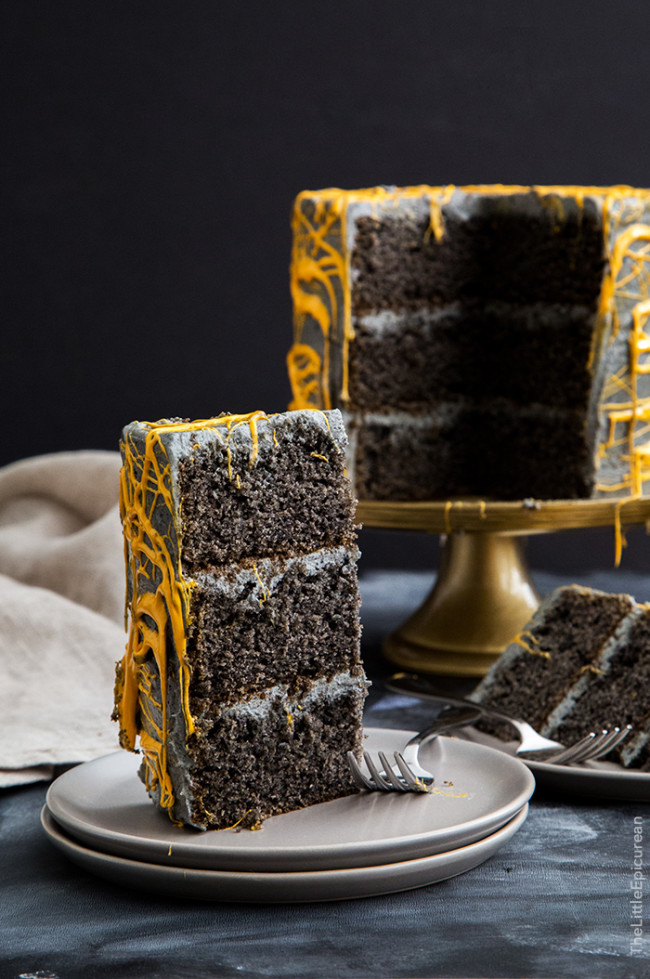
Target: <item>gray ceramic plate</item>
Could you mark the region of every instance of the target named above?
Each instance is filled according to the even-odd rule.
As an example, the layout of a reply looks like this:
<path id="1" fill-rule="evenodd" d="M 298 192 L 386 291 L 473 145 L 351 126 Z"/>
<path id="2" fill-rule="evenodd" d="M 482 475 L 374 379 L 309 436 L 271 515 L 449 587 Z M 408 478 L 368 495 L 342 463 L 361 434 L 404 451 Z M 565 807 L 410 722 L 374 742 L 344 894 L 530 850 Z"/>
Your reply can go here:
<path id="1" fill-rule="evenodd" d="M 583 797 L 637 802 L 650 801 L 650 773 L 630 771 L 617 764 L 605 761 L 601 762 L 588 762 L 582 765 L 568 766 L 555 766 L 551 764 L 529 760 L 526 763 L 535 776 L 539 785 L 567 797 L 578 798 Z"/>
<path id="2" fill-rule="evenodd" d="M 467 845 L 496 831 L 521 809 L 534 791 L 534 778 L 520 761 L 482 745 L 441 737 L 423 748 L 421 758 L 437 777 L 432 794 L 365 792 L 268 819 L 259 832 L 225 830 L 202 833 L 175 825 L 152 805 L 137 775 L 139 757 L 121 751 L 70 769 L 56 780 L 49 789 L 46 801 L 50 813 L 67 833 L 90 848 L 136 860 L 175 866 L 253 872 L 288 872 L 368 866 L 415 859 Z M 367 728 L 365 744 L 369 751 L 392 751 L 403 746 L 413 732 Z"/>
<path id="3" fill-rule="evenodd" d="M 457 849 L 418 859 L 376 866 L 284 873 L 260 873 L 175 867 L 121 858 L 84 847 L 60 829 L 44 806 L 41 816 L 42 824 L 51 841 L 70 859 L 84 869 L 119 885 L 153 891 L 159 896 L 231 902 L 265 903 L 274 902 L 291 903 L 342 900 L 383 895 L 433 884 L 473 869 L 490 857 L 513 836 L 525 820 L 528 809 L 527 804 L 500 829 L 479 841 Z"/>
<path id="4" fill-rule="evenodd" d="M 631 801 L 635 802 L 650 801 L 650 773 L 627 769 L 616 763 L 605 760 L 576 765 L 562 766 L 539 761 L 528 758 L 524 762 L 534 774 L 538 786 L 573 799 L 584 797 L 605 800 Z M 466 728 L 458 735 L 476 744 L 483 744 L 514 756 L 515 744 L 502 742 L 497 739 L 472 728 Z"/>

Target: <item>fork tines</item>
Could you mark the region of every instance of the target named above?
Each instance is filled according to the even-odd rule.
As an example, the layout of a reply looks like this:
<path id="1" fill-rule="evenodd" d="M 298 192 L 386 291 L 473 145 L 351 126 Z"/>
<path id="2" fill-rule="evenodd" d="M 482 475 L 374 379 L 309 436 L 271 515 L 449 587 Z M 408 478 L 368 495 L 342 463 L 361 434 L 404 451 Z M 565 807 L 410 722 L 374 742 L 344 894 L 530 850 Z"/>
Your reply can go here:
<path id="1" fill-rule="evenodd" d="M 592 732 L 572 746 L 552 756 L 549 760 L 554 764 L 573 764 L 590 760 L 597 760 L 603 757 L 623 742 L 633 729 L 631 724 L 622 728 L 606 729 L 598 733 Z"/>
<path id="2" fill-rule="evenodd" d="M 402 756 L 400 752 L 394 752 L 395 763 L 399 769 L 400 775 L 395 772 L 385 753 L 381 751 L 377 752 L 384 771 L 379 771 L 372 757 L 368 752 L 364 752 L 363 758 L 371 777 L 364 774 L 354 754 L 350 751 L 347 755 L 349 765 L 354 781 L 360 789 L 408 792 L 427 792 L 431 789 L 419 778 L 412 771 Z"/>

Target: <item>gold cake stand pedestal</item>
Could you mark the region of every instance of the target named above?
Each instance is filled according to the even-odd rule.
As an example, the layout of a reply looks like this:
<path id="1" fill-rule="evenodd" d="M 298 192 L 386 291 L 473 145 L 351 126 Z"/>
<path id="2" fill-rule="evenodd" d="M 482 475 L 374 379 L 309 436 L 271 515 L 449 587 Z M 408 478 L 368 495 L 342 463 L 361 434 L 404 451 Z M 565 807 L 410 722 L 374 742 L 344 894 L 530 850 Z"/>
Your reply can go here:
<path id="1" fill-rule="evenodd" d="M 384 641 L 383 653 L 389 661 L 410 671 L 452 676 L 481 677 L 530 618 L 539 601 L 527 566 L 522 545 L 526 535 L 572 529 L 612 525 L 620 536 L 625 526 L 650 522 L 650 499 L 596 500 L 566 501 L 523 501 L 509 502 L 461 501 L 400 503 L 359 501 L 356 518 L 363 524 L 377 528 L 409 530 L 445 535 L 443 552 L 436 583 L 423 605 Z"/>

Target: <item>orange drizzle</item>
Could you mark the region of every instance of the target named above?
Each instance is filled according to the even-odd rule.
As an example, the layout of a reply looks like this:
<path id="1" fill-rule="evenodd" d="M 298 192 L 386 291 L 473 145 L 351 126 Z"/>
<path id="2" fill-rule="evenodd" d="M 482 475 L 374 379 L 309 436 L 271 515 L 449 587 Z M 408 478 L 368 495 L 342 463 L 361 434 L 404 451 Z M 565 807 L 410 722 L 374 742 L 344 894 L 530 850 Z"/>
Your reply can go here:
<path id="1" fill-rule="evenodd" d="M 140 452 L 131 437 L 122 445 L 123 459 L 120 480 L 120 507 L 132 592 L 127 604 L 130 608 L 130 629 L 125 655 L 117 669 L 115 718 L 120 722 L 120 744 L 128 750 L 136 751 L 137 736 L 144 756 L 145 782 L 148 790 L 160 789 L 160 805 L 170 811 L 175 800 L 167 766 L 168 717 L 167 712 L 168 656 L 167 634 L 170 630 L 178 663 L 181 704 L 187 736 L 196 729 L 189 705 L 190 671 L 186 656 L 186 638 L 190 615 L 190 599 L 193 582 L 184 577 L 180 563 L 181 529 L 179 525 L 178 502 L 174 497 L 170 464 L 161 436 L 171 432 L 191 432 L 212 428 L 227 445 L 229 477 L 232 473 L 229 439 L 239 425 L 248 425 L 251 435 L 250 467 L 255 465 L 259 449 L 257 425 L 267 415 L 259 411 L 244 415 L 226 415 L 203 421 L 142 423 L 147 430 L 144 453 Z"/>
<path id="2" fill-rule="evenodd" d="M 300 335 L 308 317 L 320 327 L 324 342 L 322 359 L 309 345 L 297 340 L 289 356 L 288 362 L 294 395 L 293 407 L 331 407 L 331 397 L 329 388 L 330 352 L 332 325 L 340 322 L 340 284 L 345 281 L 345 260 L 343 246 L 344 235 L 342 213 L 335 207 L 326 207 L 324 202 L 318 200 L 312 221 L 297 204 L 293 220 L 293 245 L 290 282 L 296 328 Z"/>
<path id="3" fill-rule="evenodd" d="M 458 799 L 465 798 L 471 798 L 471 794 L 466 791 L 464 792 L 454 793 L 448 790 L 433 786 L 425 790 L 428 794 L 441 796 Z"/>
<path id="4" fill-rule="evenodd" d="M 340 399 L 345 404 L 349 399 L 349 343 L 354 337 L 351 312 L 351 292 L 349 280 L 349 257 L 347 251 L 346 217 L 349 204 L 358 201 L 367 201 L 374 205 L 383 202 L 395 202 L 429 196 L 430 221 L 427 231 L 439 242 L 445 233 L 441 207 L 450 200 L 455 188 L 452 184 L 446 188 L 412 187 L 393 190 L 379 186 L 355 193 L 334 189 L 317 193 L 303 192 L 296 200 L 292 219 L 293 244 L 290 271 L 290 283 L 294 314 L 294 343 L 286 360 L 293 393 L 291 408 L 319 407 L 330 408 L 334 402 L 330 386 L 331 370 L 331 350 L 333 343 L 339 342 L 342 350 Z M 305 325 L 310 319 L 316 323 L 322 335 L 322 356 L 304 340 Z M 315 205 L 312 218 L 306 213 L 305 204 L 311 202 Z"/>
<path id="5" fill-rule="evenodd" d="M 515 637 L 512 641 L 518 645 L 526 652 L 532 655 L 540 656 L 546 659 L 551 659 L 551 654 L 539 647 L 539 641 L 529 630 L 524 630 Z"/>
<path id="6" fill-rule="evenodd" d="M 328 386 L 323 383 L 321 358 L 313 348 L 303 343 L 295 343 L 287 356 L 287 366 L 292 390 L 294 394 L 294 399 L 290 405 L 290 409 L 322 407 L 332 406 Z"/>
<path id="7" fill-rule="evenodd" d="M 267 601 L 270 596 L 270 591 L 265 584 L 262 579 L 259 573 L 256 565 L 254 563 L 253 567 L 253 571 L 258 582 L 259 583 L 262 597 L 258 601 L 260 608 Z"/>
<path id="8" fill-rule="evenodd" d="M 348 207 L 353 203 L 365 202 L 376 208 L 379 204 L 398 206 L 404 201 L 429 198 L 429 225 L 425 234 L 440 242 L 445 235 L 443 207 L 448 204 L 456 190 L 471 194 L 504 195 L 535 192 L 549 209 L 554 210 L 560 224 L 564 215 L 563 197 L 573 197 L 582 210 L 586 196 L 621 199 L 631 191 L 626 187 L 609 188 L 569 186 L 540 186 L 502 185 L 432 186 L 424 185 L 390 188 L 381 186 L 354 191 L 330 188 L 316 192 L 304 191 L 296 199 L 292 220 L 293 242 L 290 271 L 290 281 L 294 312 L 294 344 L 288 355 L 288 368 L 293 394 L 292 408 L 311 407 L 331 407 L 334 402 L 331 385 L 331 347 L 337 343 L 341 346 L 341 381 L 338 395 L 342 404 L 348 403 L 349 344 L 354 337 L 351 313 L 351 290 L 346 220 Z M 305 325 L 314 322 L 322 335 L 322 356 L 305 339 Z"/>
<path id="9" fill-rule="evenodd" d="M 597 676 L 604 674 L 604 670 L 596 666 L 592 663 L 589 663 L 582 666 L 579 672 L 581 675 L 588 672 L 592 673 Z"/>
<path id="10" fill-rule="evenodd" d="M 640 376 L 650 373 L 650 338 L 645 330 L 650 314 L 650 226 L 639 223 L 641 203 L 637 201 L 626 216 L 620 211 L 613 216 L 609 239 L 614 242 L 610 249 L 610 273 L 603 287 L 600 306 L 612 319 L 612 340 L 620 331 L 622 314 L 632 312 L 632 322 L 628 338 L 629 362 L 606 379 L 601 400 L 601 412 L 608 425 L 607 439 L 599 447 L 599 460 L 604 461 L 610 453 L 618 453 L 627 465 L 627 471 L 619 482 L 607 484 L 599 482 L 597 487 L 602 493 L 625 494 L 628 499 L 637 499 L 643 495 L 646 483 L 650 480 L 650 397 L 641 397 L 639 390 Z M 615 508 L 615 565 L 619 565 L 626 542 L 622 528 L 621 512 L 624 501 L 618 501 Z"/>

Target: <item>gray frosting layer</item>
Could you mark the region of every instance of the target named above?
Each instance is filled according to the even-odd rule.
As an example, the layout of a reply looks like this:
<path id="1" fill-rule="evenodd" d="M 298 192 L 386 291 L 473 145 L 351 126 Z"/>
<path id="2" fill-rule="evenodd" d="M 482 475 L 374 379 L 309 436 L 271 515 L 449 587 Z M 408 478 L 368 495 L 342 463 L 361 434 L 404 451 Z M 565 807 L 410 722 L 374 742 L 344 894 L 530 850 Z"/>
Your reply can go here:
<path id="1" fill-rule="evenodd" d="M 236 565 L 219 572 L 199 573 L 194 576 L 196 583 L 214 595 L 216 601 L 235 596 L 248 608 L 256 612 L 268 600 L 289 571 L 297 569 L 307 578 L 318 574 L 326 568 L 339 566 L 345 562 L 356 562 L 360 555 L 359 550 L 343 546 L 322 548 L 309 554 L 286 558 L 263 558 L 256 560 L 254 567 L 247 563 Z"/>
<path id="2" fill-rule="evenodd" d="M 285 685 L 277 685 L 265 691 L 263 696 L 255 696 L 224 708 L 222 714 L 236 716 L 263 716 L 269 713 L 279 699 L 291 714 L 299 710 L 308 711 L 323 700 L 336 700 L 352 692 L 359 691 L 365 692 L 368 682 L 358 677 L 352 677 L 348 672 L 338 674 L 332 678 L 320 678 L 312 682 L 308 690 L 297 698 L 295 694 L 289 694 L 289 688 Z"/>
<path id="3" fill-rule="evenodd" d="M 423 307 L 417 310 L 383 310 L 356 316 L 354 322 L 377 337 L 399 334 L 404 330 L 408 330 L 413 323 L 419 329 L 453 318 L 461 320 L 465 308 L 462 302 L 456 301 L 433 308 Z M 543 329 L 557 326 L 558 321 L 566 323 L 575 318 L 587 320 L 594 317 L 592 311 L 584 305 L 576 304 L 569 307 L 565 304 L 541 303 L 517 306 L 501 301 L 493 301 L 481 305 L 482 311 L 489 317 L 509 319 L 516 315 L 518 329 Z"/>

